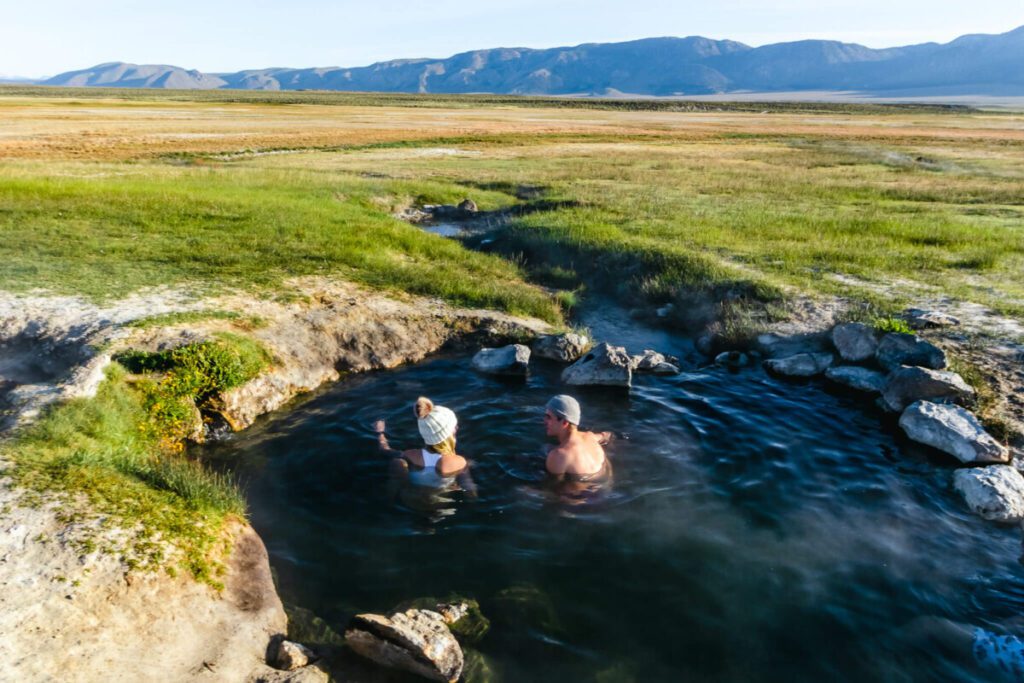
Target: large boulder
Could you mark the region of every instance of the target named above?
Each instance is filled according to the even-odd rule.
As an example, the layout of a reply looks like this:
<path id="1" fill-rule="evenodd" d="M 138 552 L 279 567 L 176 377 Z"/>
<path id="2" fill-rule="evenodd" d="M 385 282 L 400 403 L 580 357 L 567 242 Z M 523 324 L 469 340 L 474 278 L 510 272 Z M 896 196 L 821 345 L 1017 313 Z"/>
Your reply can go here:
<path id="1" fill-rule="evenodd" d="M 663 374 L 667 375 L 679 373 L 678 360 L 657 352 L 650 349 L 645 349 L 643 353 L 632 357 L 631 362 L 633 370 L 639 372 L 650 372 L 656 374 Z"/>
<path id="2" fill-rule="evenodd" d="M 461 648 L 442 615 L 432 610 L 410 609 L 386 616 L 374 614 L 362 614 L 355 616 L 345 634 L 346 642 L 354 652 L 383 666 L 410 672 L 435 681 L 454 683 L 461 676 L 464 664 L 464 656 Z"/>
<path id="3" fill-rule="evenodd" d="M 591 341 L 587 336 L 569 332 L 567 333 L 539 337 L 533 344 L 533 353 L 539 357 L 564 362 L 575 362 L 591 347 Z"/>
<path id="4" fill-rule="evenodd" d="M 766 360 L 764 364 L 767 369 L 776 374 L 795 377 L 808 377 L 820 374 L 832 365 L 834 358 L 831 353 L 800 353 L 792 356 Z"/>
<path id="5" fill-rule="evenodd" d="M 927 401 L 918 401 L 906 408 L 899 421 L 900 426 L 912 440 L 928 445 L 952 455 L 964 463 L 1004 463 L 1009 461 L 1009 450 L 986 432 L 973 414 L 958 406 L 939 404 Z"/>
<path id="6" fill-rule="evenodd" d="M 842 359 L 851 362 L 859 362 L 864 361 L 874 356 L 878 346 L 873 328 L 861 323 L 846 323 L 837 325 L 833 328 L 831 336 L 834 345 Z"/>
<path id="7" fill-rule="evenodd" d="M 483 348 L 472 358 L 472 367 L 481 372 L 491 374 L 523 376 L 527 373 L 531 352 L 527 346 L 519 344 L 514 344 L 499 348 Z"/>
<path id="8" fill-rule="evenodd" d="M 994 465 L 982 468 L 969 468 L 957 470 L 953 476 L 954 488 L 961 493 L 970 509 L 985 519 L 1002 522 L 1016 523 L 1024 520 L 1024 478 L 1014 467 L 1007 465 Z"/>
<path id="9" fill-rule="evenodd" d="M 605 342 L 595 347 L 586 354 L 575 363 L 564 370 L 561 376 L 562 381 L 567 384 L 579 386 L 585 385 L 623 386 L 627 387 L 631 386 L 632 374 L 632 365 L 630 356 L 623 347 L 611 346 Z"/>
<path id="10" fill-rule="evenodd" d="M 890 374 L 882 394 L 882 406 L 891 411 L 898 413 L 914 402 L 926 400 L 938 403 L 951 403 L 966 404 L 971 402 L 975 395 L 974 389 L 957 374 L 952 372 L 932 370 L 919 367 L 901 367 Z"/>
<path id="11" fill-rule="evenodd" d="M 887 370 L 894 370 L 902 365 L 909 366 L 918 366 L 938 370 L 946 368 L 946 360 L 945 353 L 939 348 L 915 335 L 899 333 L 890 333 L 885 335 L 879 343 L 875 355 L 879 364 Z"/>
<path id="12" fill-rule="evenodd" d="M 825 373 L 826 378 L 834 382 L 855 390 L 870 393 L 881 393 L 886 384 L 886 377 L 883 373 L 866 368 L 855 366 L 842 366 L 827 369 Z"/>

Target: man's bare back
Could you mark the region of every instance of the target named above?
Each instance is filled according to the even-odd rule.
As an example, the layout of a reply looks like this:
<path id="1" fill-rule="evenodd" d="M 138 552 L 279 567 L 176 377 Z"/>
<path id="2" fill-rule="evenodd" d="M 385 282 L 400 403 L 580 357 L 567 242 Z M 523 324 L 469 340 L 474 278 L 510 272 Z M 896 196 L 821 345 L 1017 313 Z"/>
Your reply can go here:
<path id="1" fill-rule="evenodd" d="M 546 461 L 546 468 L 551 474 L 560 475 L 591 476 L 602 473 L 606 467 L 607 459 L 602 444 L 606 442 L 606 435 L 574 430 L 572 435 L 565 442 L 554 447 L 549 451 Z"/>
<path id="2" fill-rule="evenodd" d="M 602 444 L 607 443 L 611 436 L 609 432 L 597 433 L 581 431 L 577 427 L 580 419 L 579 404 L 571 396 L 561 395 L 551 399 L 546 407 L 544 416 L 546 435 L 558 439 L 558 445 L 551 448 L 546 458 L 546 469 L 550 474 L 558 476 L 589 477 L 601 474 L 607 470 L 607 460 Z"/>

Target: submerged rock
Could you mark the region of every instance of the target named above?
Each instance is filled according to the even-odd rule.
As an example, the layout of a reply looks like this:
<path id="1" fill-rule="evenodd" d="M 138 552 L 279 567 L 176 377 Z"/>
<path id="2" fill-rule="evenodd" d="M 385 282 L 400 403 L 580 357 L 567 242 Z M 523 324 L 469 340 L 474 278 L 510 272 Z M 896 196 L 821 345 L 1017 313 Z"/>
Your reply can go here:
<path id="1" fill-rule="evenodd" d="M 968 403 L 974 398 L 975 392 L 957 373 L 933 370 L 919 367 L 902 367 L 889 374 L 882 396 L 882 407 L 894 412 L 899 412 L 912 403 L 922 400 L 926 400 L 936 403 Z"/>
<path id="2" fill-rule="evenodd" d="M 521 376 L 527 374 L 531 351 L 526 345 L 514 344 L 499 348 L 483 348 L 472 358 L 472 367 L 478 371 L 490 374 L 511 375 Z"/>
<path id="3" fill-rule="evenodd" d="M 834 358 L 831 353 L 800 353 L 791 356 L 766 360 L 764 364 L 767 369 L 777 374 L 795 377 L 808 377 L 820 374 L 832 365 Z"/>
<path id="4" fill-rule="evenodd" d="M 842 359 L 851 362 L 860 362 L 873 357 L 878 346 L 873 328 L 861 323 L 846 323 L 837 325 L 833 329 L 831 335 L 833 343 Z"/>
<path id="5" fill-rule="evenodd" d="M 1009 450 L 986 432 L 975 416 L 959 406 L 944 405 L 926 401 L 918 401 L 909 406 L 903 413 L 898 424 L 911 439 L 943 451 L 966 463 L 1006 463 L 1009 459 Z"/>
<path id="6" fill-rule="evenodd" d="M 954 487 L 964 498 L 969 508 L 975 513 L 989 520 L 1014 523 L 1024 520 L 1024 477 L 1014 468 L 1008 465 L 994 465 L 982 468 L 970 468 L 957 470 L 953 476 Z"/>
<path id="7" fill-rule="evenodd" d="M 946 367 L 946 357 L 944 352 L 936 346 L 912 334 L 890 333 L 884 336 L 878 345 L 875 356 L 879 364 L 887 370 L 894 370 L 902 365 L 909 366 L 916 366 L 939 370 Z"/>
<path id="8" fill-rule="evenodd" d="M 271 664 L 276 668 L 281 670 L 290 671 L 303 667 L 316 658 L 313 652 L 301 644 L 286 640 L 280 640 L 274 650 L 271 660 Z"/>
<path id="9" fill-rule="evenodd" d="M 372 614 L 362 614 L 355 616 L 345 634 L 346 642 L 353 651 L 362 656 L 384 666 L 410 672 L 435 681 L 454 682 L 461 676 L 464 664 L 463 651 L 440 613 L 429 610 L 410 609 L 387 616 Z"/>
<path id="10" fill-rule="evenodd" d="M 871 393 L 881 393 L 886 385 L 886 377 L 883 373 L 866 368 L 855 366 L 830 367 L 825 373 L 826 378 L 834 382 L 859 391 Z"/>
<path id="11" fill-rule="evenodd" d="M 538 357 L 564 362 L 575 362 L 591 347 L 591 340 L 586 336 L 570 332 L 562 334 L 541 336 L 533 343 L 533 351 Z"/>
<path id="12" fill-rule="evenodd" d="M 733 350 L 720 353 L 715 357 L 714 361 L 716 365 L 722 366 L 735 369 L 748 366 L 750 363 L 750 357 L 746 354 L 742 352 Z"/>
<path id="13" fill-rule="evenodd" d="M 586 385 L 597 385 L 630 387 L 632 379 L 632 367 L 631 358 L 624 348 L 612 346 L 605 342 L 592 349 L 575 363 L 564 370 L 561 376 L 562 381 L 567 384 L 579 386 Z"/>
<path id="14" fill-rule="evenodd" d="M 655 374 L 679 374 L 679 369 L 677 365 L 678 360 L 664 355 L 650 349 L 645 349 L 642 354 L 631 357 L 631 364 L 634 371 L 643 372 L 651 372 Z"/>

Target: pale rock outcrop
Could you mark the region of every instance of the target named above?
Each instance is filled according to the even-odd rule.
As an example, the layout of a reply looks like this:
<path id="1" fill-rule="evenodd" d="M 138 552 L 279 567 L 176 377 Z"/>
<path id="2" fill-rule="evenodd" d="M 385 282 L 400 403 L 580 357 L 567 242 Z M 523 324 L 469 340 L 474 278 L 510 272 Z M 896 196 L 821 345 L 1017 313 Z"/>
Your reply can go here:
<path id="1" fill-rule="evenodd" d="M 531 353 L 529 347 L 521 344 L 515 344 L 497 348 L 483 348 L 474 355 L 471 362 L 473 369 L 488 374 L 525 376 L 528 370 Z"/>
<path id="2" fill-rule="evenodd" d="M 1004 463 L 1009 461 L 1010 456 L 1008 448 L 998 442 L 986 432 L 975 416 L 959 406 L 938 404 L 927 401 L 918 401 L 905 408 L 898 424 L 912 440 L 925 444 L 952 455 L 964 463 Z"/>
<path id="3" fill-rule="evenodd" d="M 902 412 L 909 404 L 922 400 L 926 400 L 938 403 L 969 403 L 974 399 L 975 391 L 957 373 L 929 369 L 920 367 L 901 367 L 888 376 L 881 400 L 882 407 L 894 412 Z"/>
<path id="4" fill-rule="evenodd" d="M 902 365 L 907 366 L 917 366 L 936 370 L 940 370 L 946 367 L 946 357 L 944 352 L 939 348 L 915 335 L 899 333 L 890 333 L 883 336 L 875 353 L 876 359 L 883 368 L 890 371 L 898 368 Z"/>
<path id="5" fill-rule="evenodd" d="M 592 349 L 575 363 L 564 370 L 561 376 L 563 382 L 570 385 L 596 385 L 630 387 L 632 380 L 632 359 L 623 347 L 612 346 L 605 342 Z"/>
<path id="6" fill-rule="evenodd" d="M 533 344 L 532 351 L 539 357 L 568 363 L 575 362 L 591 347 L 591 341 L 587 336 L 569 332 L 561 334 L 540 336 Z"/>
<path id="7" fill-rule="evenodd" d="M 1016 523 L 1024 520 L 1024 477 L 1014 467 L 1007 465 L 993 465 L 982 468 L 968 468 L 957 470 L 953 476 L 954 487 L 960 493 L 971 510 L 986 519 L 1001 522 Z"/>
<path id="8" fill-rule="evenodd" d="M 834 361 L 834 356 L 829 353 L 801 353 L 791 356 L 766 360 L 764 364 L 769 371 L 781 375 L 795 377 L 810 377 L 820 374 L 830 367 Z"/>
<path id="9" fill-rule="evenodd" d="M 232 550 L 226 560 L 223 592 L 181 574 L 173 578 L 162 572 L 130 571 L 118 552 L 104 553 L 101 548 L 115 546 L 127 531 L 104 526 L 102 519 L 69 524 L 59 517 L 59 504 L 23 507 L 19 492 L 0 480 L 0 567 L 0 679 L 23 682 L 104 683 L 111 680 L 140 681 L 243 683 L 267 668 L 263 661 L 271 638 L 285 631 L 287 618 L 276 594 L 265 548 L 256 533 L 248 526 L 235 523 L 226 531 Z M 168 548 L 169 562 L 173 563 L 173 548 Z"/>
<path id="10" fill-rule="evenodd" d="M 381 665 L 414 673 L 434 681 L 453 682 L 460 678 L 464 664 L 464 657 L 461 647 L 449 629 L 446 621 L 442 615 L 432 610 L 411 609 L 393 613 L 388 616 L 373 614 L 362 614 L 355 616 L 345 634 L 346 643 L 356 653 Z"/>
<path id="11" fill-rule="evenodd" d="M 886 384 L 886 376 L 881 372 L 858 366 L 841 366 L 827 369 L 825 373 L 826 378 L 834 382 L 855 390 L 870 393 L 881 393 Z"/>

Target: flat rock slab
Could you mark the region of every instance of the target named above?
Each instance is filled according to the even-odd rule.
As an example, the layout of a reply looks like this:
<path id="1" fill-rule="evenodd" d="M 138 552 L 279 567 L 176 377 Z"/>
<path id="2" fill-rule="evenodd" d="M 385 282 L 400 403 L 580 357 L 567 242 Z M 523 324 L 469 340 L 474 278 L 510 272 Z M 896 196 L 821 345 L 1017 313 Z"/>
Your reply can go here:
<path id="1" fill-rule="evenodd" d="M 536 356 L 562 362 L 572 363 L 579 359 L 590 347 L 591 341 L 587 336 L 574 333 L 565 333 L 556 335 L 546 335 L 538 338 L 533 344 L 532 350 Z"/>
<path id="2" fill-rule="evenodd" d="M 825 373 L 826 378 L 834 382 L 855 390 L 870 393 L 881 393 L 886 385 L 887 378 L 883 373 L 866 368 L 855 366 L 843 366 L 828 368 Z"/>
<path id="3" fill-rule="evenodd" d="M 975 513 L 988 520 L 1011 523 L 1017 523 L 1024 520 L 1024 478 L 1014 467 L 1007 465 L 993 465 L 982 468 L 968 468 L 957 470 L 953 476 L 954 487 L 963 497 L 969 508 Z"/>
<path id="4" fill-rule="evenodd" d="M 883 368 L 890 371 L 903 366 L 916 366 L 939 370 L 946 367 L 946 357 L 944 352 L 936 346 L 912 334 L 890 333 L 885 335 L 879 343 L 875 355 L 878 362 Z"/>
<path id="5" fill-rule="evenodd" d="M 630 387 L 632 379 L 632 359 L 623 347 L 611 346 L 605 342 L 595 347 L 576 362 L 563 371 L 561 378 L 564 383 L 577 386 L 593 385 Z"/>
<path id="6" fill-rule="evenodd" d="M 975 416 L 960 406 L 938 404 L 927 401 L 917 401 L 905 409 L 898 424 L 912 440 L 928 445 L 954 456 L 963 463 L 1007 463 L 1010 457 L 1008 448 L 998 442 L 986 432 Z"/>
<path id="7" fill-rule="evenodd" d="M 832 365 L 834 358 L 831 353 L 800 353 L 795 355 L 782 358 L 767 359 L 764 364 L 769 371 L 781 375 L 795 377 L 808 377 L 820 374 Z"/>
<path id="8" fill-rule="evenodd" d="M 356 653 L 381 665 L 410 672 L 435 681 L 454 682 L 461 676 L 464 665 L 464 656 L 461 648 L 441 614 L 430 610 L 410 609 L 387 616 L 372 614 L 361 614 L 354 617 L 345 635 L 346 642 Z"/>
<path id="9" fill-rule="evenodd" d="M 878 346 L 873 328 L 861 323 L 846 323 L 837 325 L 833 328 L 831 336 L 833 343 L 842 359 L 851 362 L 859 362 L 867 360 L 874 356 Z"/>
<path id="10" fill-rule="evenodd" d="M 960 320 L 952 315 L 938 311 L 929 310 L 914 308 L 910 308 L 903 312 L 903 317 L 913 329 L 917 329 L 934 328 L 956 326 L 960 324 Z"/>
<path id="11" fill-rule="evenodd" d="M 527 374 L 531 352 L 527 346 L 519 344 L 514 344 L 499 348 L 483 348 L 472 358 L 472 367 L 480 372 L 491 374 L 523 376 Z"/>
<path id="12" fill-rule="evenodd" d="M 909 405 L 918 401 L 925 400 L 937 403 L 954 403 L 963 404 L 972 402 L 976 394 L 974 389 L 964 381 L 959 374 L 947 371 L 941 371 L 918 367 L 902 367 L 889 374 L 882 396 L 882 407 L 894 412 L 901 412 Z"/>

